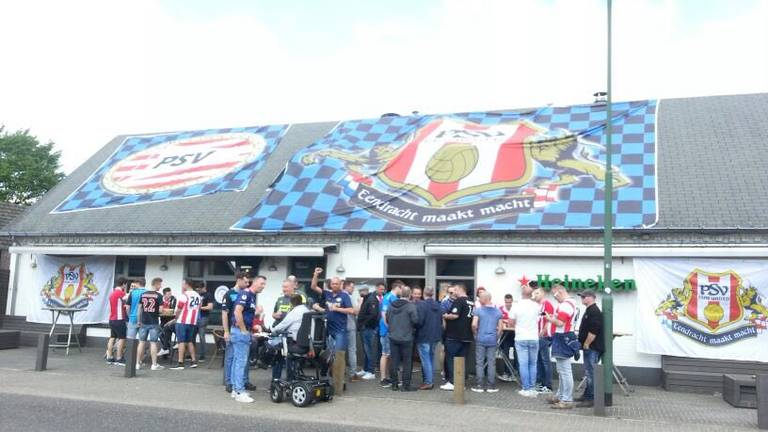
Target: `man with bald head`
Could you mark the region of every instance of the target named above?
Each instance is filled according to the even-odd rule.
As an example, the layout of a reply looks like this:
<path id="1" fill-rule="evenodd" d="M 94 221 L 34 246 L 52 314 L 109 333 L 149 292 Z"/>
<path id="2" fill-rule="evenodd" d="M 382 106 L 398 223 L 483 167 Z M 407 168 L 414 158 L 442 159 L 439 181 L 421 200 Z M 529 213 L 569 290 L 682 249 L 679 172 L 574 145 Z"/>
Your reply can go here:
<path id="1" fill-rule="evenodd" d="M 346 351 L 348 342 L 347 339 L 347 316 L 355 313 L 350 296 L 342 290 L 342 282 L 340 278 L 336 277 L 331 278 L 329 285 L 331 289 L 324 289 L 319 286 L 318 279 L 323 270 L 319 267 L 315 269 L 311 283 L 311 289 L 321 295 L 325 299 L 327 312 L 327 321 L 328 343 L 329 349 L 336 352 Z"/>
<path id="2" fill-rule="evenodd" d="M 476 350 L 476 374 L 477 382 L 471 391 L 478 392 L 497 392 L 498 389 L 495 384 L 495 355 L 497 347 L 497 342 L 503 327 L 501 310 L 491 304 L 491 294 L 486 290 L 479 293 L 479 305 L 476 304 L 472 321 L 472 329 L 475 336 Z"/>

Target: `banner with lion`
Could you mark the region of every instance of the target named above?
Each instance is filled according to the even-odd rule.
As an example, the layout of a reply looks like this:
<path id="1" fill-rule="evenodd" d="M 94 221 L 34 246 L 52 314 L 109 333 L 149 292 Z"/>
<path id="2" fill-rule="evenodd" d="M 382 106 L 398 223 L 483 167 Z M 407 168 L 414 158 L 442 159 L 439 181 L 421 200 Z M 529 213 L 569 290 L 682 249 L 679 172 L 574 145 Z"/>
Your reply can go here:
<path id="1" fill-rule="evenodd" d="M 351 231 L 478 230 L 531 229 L 600 229 L 603 225 L 606 106 L 602 104 L 543 108 L 535 110 L 399 116 L 341 122 L 323 138 L 296 154 L 268 193 L 254 210 L 234 225 L 233 229 L 264 231 L 311 231 L 328 230 Z M 621 228 L 649 227 L 656 223 L 656 101 L 639 101 L 613 104 L 613 172 L 616 206 L 615 226 Z"/>
<path id="2" fill-rule="evenodd" d="M 637 313 L 637 347 L 640 352 L 675 356 L 738 360 L 768 361 L 768 260 L 754 260 L 637 258 L 633 261 L 638 290 Z"/>
<path id="3" fill-rule="evenodd" d="M 108 298 L 114 284 L 115 256 L 55 257 L 41 254 L 36 256 L 37 267 L 33 269 L 35 274 L 34 285 L 24 289 L 34 289 L 38 293 L 37 300 L 30 303 L 27 313 L 27 321 L 41 323 L 51 323 L 51 313 L 43 308 L 67 308 L 83 310 L 73 316 L 75 324 L 95 324 L 108 322 L 109 314 Z"/>

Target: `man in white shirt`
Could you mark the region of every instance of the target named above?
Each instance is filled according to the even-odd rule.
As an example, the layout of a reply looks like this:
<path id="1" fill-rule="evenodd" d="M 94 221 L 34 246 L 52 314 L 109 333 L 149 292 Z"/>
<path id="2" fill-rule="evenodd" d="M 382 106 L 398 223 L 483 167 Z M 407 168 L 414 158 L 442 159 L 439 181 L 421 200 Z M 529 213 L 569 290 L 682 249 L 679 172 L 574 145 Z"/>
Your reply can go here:
<path id="1" fill-rule="evenodd" d="M 509 315 L 516 330 L 515 345 L 518 358 L 522 389 L 517 393 L 526 397 L 536 397 L 538 393 L 534 390 L 537 370 L 538 344 L 539 337 L 538 322 L 540 311 L 540 306 L 532 300 L 532 289 L 527 285 L 522 287 L 522 299 L 513 305 Z"/>

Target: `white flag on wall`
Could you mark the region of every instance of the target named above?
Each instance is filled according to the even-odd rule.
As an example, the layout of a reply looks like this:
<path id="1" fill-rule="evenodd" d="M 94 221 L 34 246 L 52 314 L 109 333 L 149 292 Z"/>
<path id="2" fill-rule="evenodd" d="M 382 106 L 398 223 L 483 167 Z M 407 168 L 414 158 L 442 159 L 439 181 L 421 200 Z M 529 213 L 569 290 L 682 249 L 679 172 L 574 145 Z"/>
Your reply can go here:
<path id="1" fill-rule="evenodd" d="M 92 324 L 109 322 L 109 303 L 108 299 L 113 287 L 115 267 L 115 256 L 67 257 L 53 257 L 45 255 L 39 255 L 34 288 L 38 294 L 38 299 L 34 302 L 27 314 L 27 321 L 41 323 L 51 323 L 51 312 L 42 308 L 50 307 L 83 309 L 83 311 L 74 314 L 74 323 L 79 324 Z"/>
<path id="2" fill-rule="evenodd" d="M 637 258 L 633 260 L 638 290 L 637 315 L 637 348 L 639 352 L 676 356 L 734 360 L 768 361 L 768 260 L 667 259 L 663 258 Z"/>

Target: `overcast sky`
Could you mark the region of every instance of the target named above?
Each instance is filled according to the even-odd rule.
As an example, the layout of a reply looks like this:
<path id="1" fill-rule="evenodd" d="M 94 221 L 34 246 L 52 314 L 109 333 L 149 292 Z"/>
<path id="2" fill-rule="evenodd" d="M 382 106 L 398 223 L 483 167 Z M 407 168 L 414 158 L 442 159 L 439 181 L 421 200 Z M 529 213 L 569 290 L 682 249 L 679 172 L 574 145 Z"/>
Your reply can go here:
<path id="1" fill-rule="evenodd" d="M 27 128 L 43 140 L 54 140 L 61 151 L 64 171 L 70 172 L 118 134 L 376 117 L 385 112 L 447 112 L 590 103 L 592 93 L 605 88 L 605 0 L 500 0 L 496 1 L 436 0 L 208 1 L 0 0 L 0 123 L 12 130 Z M 768 0 L 614 0 L 614 100 L 683 97 L 768 91 Z"/>

